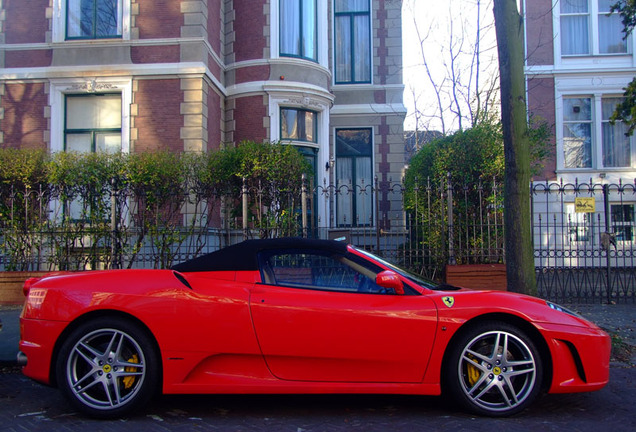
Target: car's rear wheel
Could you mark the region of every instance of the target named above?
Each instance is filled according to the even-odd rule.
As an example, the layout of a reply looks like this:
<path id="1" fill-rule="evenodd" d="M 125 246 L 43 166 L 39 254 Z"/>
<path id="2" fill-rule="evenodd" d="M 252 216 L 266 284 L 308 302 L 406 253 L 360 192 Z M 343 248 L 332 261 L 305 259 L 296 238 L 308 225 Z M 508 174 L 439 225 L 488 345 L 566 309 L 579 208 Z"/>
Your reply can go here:
<path id="1" fill-rule="evenodd" d="M 517 413 L 526 408 L 539 394 L 543 377 L 543 367 L 540 354 L 531 338 L 520 329 L 507 323 L 493 321 L 479 323 L 462 334 L 451 349 L 446 372 L 446 385 L 452 396 L 470 411 L 483 415 L 496 416 L 505 416 Z"/>
<path id="2" fill-rule="evenodd" d="M 65 395 L 78 410 L 93 417 L 109 418 L 122 416 L 145 405 L 155 393 L 160 380 L 160 361 L 154 343 L 140 326 L 126 319 L 101 317 L 81 325 L 70 333 L 60 348 L 56 369 L 57 384 Z"/>

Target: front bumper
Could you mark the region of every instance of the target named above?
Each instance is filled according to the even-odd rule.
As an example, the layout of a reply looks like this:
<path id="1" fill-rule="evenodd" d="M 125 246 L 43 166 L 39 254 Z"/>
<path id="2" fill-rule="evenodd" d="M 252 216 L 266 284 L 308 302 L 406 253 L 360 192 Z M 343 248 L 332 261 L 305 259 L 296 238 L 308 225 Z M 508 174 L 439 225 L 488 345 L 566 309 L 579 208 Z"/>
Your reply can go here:
<path id="1" fill-rule="evenodd" d="M 548 393 L 563 393 L 582 392 L 598 390 L 605 386 L 609 381 L 609 369 L 611 349 L 611 338 L 606 332 L 594 326 L 586 327 L 579 327 L 548 323 L 543 323 L 538 327 L 544 336 L 549 348 L 552 361 L 552 380 Z"/>

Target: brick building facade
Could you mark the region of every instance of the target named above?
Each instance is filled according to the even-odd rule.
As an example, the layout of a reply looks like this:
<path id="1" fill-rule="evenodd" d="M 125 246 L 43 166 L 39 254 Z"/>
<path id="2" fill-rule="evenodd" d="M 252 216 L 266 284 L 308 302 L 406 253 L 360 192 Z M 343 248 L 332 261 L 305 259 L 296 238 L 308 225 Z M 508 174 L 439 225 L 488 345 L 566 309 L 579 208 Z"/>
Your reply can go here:
<path id="1" fill-rule="evenodd" d="M 381 182 L 400 178 L 404 166 L 402 80 L 401 1 L 379 0 L 0 0 L 0 147 L 45 148 L 51 151 L 110 151 L 139 152 L 159 150 L 205 152 L 246 140 L 287 142 L 300 148 L 314 164 L 317 183 L 371 181 L 376 175 Z M 322 202 L 317 210 L 324 224 L 335 211 L 340 221 L 355 219 L 356 206 L 345 207 Z M 379 205 L 388 212 L 400 205 L 382 199 Z"/>

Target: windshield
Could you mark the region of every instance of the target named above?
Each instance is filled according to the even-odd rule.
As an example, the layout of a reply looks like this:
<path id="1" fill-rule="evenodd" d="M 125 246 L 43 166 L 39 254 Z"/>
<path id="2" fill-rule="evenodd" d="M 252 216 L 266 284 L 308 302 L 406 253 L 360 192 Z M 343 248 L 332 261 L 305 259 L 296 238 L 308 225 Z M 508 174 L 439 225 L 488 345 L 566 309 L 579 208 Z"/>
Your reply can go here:
<path id="1" fill-rule="evenodd" d="M 423 278 L 417 274 L 398 267 L 391 263 L 375 255 L 357 247 L 351 246 L 354 249 L 361 254 L 366 256 L 372 259 L 377 261 L 391 270 L 408 279 L 412 282 L 425 288 L 433 290 L 438 289 L 442 286 L 430 280 Z"/>

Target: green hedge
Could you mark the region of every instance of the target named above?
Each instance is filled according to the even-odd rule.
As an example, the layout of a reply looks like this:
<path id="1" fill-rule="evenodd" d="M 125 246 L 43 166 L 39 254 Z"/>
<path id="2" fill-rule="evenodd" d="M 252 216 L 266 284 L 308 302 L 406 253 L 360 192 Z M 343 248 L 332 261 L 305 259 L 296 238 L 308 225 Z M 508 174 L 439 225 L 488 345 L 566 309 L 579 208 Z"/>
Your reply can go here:
<path id="1" fill-rule="evenodd" d="M 8 257 L 10 270 L 30 270 L 44 250 L 50 255 L 50 268 L 76 269 L 131 266 L 138 254 L 150 248 L 154 267 L 168 267 L 188 242 L 198 241 L 208 227 L 212 211 L 222 200 L 230 214 L 240 214 L 241 194 L 244 181 L 251 196 L 250 213 L 260 227 L 289 213 L 287 201 L 281 202 L 282 195 L 300 195 L 302 174 L 309 174 L 309 165 L 301 154 L 292 146 L 275 143 L 244 142 L 238 146 L 207 153 L 180 153 L 161 152 L 130 154 L 79 153 L 65 152 L 50 154 L 43 151 L 0 149 L 0 253 Z"/>

